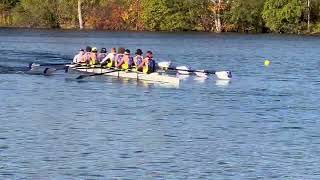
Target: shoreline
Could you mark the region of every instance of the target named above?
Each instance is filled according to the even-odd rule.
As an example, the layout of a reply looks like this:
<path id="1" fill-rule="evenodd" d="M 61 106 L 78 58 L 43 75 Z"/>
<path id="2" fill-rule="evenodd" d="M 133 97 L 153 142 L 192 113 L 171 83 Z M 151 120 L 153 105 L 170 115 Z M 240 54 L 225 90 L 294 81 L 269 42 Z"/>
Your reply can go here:
<path id="1" fill-rule="evenodd" d="M 225 34 L 229 34 L 250 35 L 264 35 L 268 34 L 281 35 L 286 35 L 307 36 L 320 36 L 320 32 L 299 33 L 285 33 L 265 32 L 260 33 L 254 32 L 231 32 L 233 31 L 227 32 L 221 32 L 219 33 L 211 31 L 200 31 L 196 30 L 192 31 L 160 31 L 136 30 L 117 30 L 97 29 L 85 28 L 81 30 L 78 28 L 58 28 L 38 27 L 33 27 L 13 26 L 0 26 L 0 30 L 5 29 L 26 30 L 48 30 L 61 31 L 86 32 L 118 32 L 139 33 L 204 33 L 221 35 Z"/>

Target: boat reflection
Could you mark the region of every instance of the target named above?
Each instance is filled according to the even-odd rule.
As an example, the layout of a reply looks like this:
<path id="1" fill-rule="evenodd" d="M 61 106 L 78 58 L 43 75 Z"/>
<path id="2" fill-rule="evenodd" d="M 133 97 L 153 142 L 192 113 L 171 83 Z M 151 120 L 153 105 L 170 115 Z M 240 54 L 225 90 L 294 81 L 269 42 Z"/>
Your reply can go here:
<path id="1" fill-rule="evenodd" d="M 197 76 L 193 79 L 199 83 L 205 83 L 208 78 L 204 77 L 199 77 Z"/>
<path id="2" fill-rule="evenodd" d="M 189 75 L 177 74 L 176 76 L 181 80 L 186 80 L 191 76 Z"/>
<path id="3" fill-rule="evenodd" d="M 216 85 L 219 86 L 228 86 L 231 82 L 231 80 L 223 80 L 217 79 L 216 81 Z"/>

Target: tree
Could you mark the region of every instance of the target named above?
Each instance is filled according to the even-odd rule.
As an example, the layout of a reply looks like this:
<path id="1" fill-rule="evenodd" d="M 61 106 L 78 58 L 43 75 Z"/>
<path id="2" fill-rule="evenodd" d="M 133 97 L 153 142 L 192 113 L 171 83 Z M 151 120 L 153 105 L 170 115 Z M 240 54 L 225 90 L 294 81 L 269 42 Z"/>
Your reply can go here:
<path id="1" fill-rule="evenodd" d="M 22 25 L 34 27 L 48 27 L 55 28 L 60 27 L 59 22 L 59 17 L 57 13 L 58 11 L 58 2 L 54 0 L 21 0 L 21 1 L 18 6 L 15 10 L 14 15 L 14 19 L 15 23 Z"/>
<path id="2" fill-rule="evenodd" d="M 222 31 L 222 27 L 221 16 L 223 12 L 226 8 L 227 7 L 225 2 L 222 0 L 211 0 L 211 3 L 209 7 L 213 13 L 214 17 L 215 27 L 214 31 L 218 33 L 221 33 Z"/>
<path id="3" fill-rule="evenodd" d="M 11 12 L 12 10 L 16 5 L 19 1 L 20 0 L 1 0 L 0 3 L 0 24 L 9 25 L 11 22 Z"/>
<path id="4" fill-rule="evenodd" d="M 79 26 L 80 30 L 84 28 L 83 26 L 82 11 L 82 0 L 78 0 L 78 12 Z"/>
<path id="5" fill-rule="evenodd" d="M 264 7 L 263 13 L 263 18 L 266 22 L 266 26 L 272 31 L 282 33 L 288 32 L 290 33 L 295 32 L 295 33 L 300 31 L 302 27 L 301 23 L 303 18 L 304 7 L 301 1 L 299 0 L 266 0 Z"/>
<path id="6" fill-rule="evenodd" d="M 146 28 L 153 31 L 156 30 L 161 30 L 160 26 L 164 23 L 164 20 L 168 13 L 168 10 L 166 0 L 143 0 L 143 9 L 142 18 Z"/>
<path id="7" fill-rule="evenodd" d="M 214 15 L 210 8 L 212 2 L 210 1 L 212 0 L 192 0 L 194 1 L 190 1 L 190 10 L 189 8 L 190 20 L 191 24 L 195 27 L 193 27 L 194 30 L 205 31 L 211 31 L 213 28 L 215 24 L 214 19 L 215 16 Z"/>
<path id="8" fill-rule="evenodd" d="M 262 32 L 262 31 L 264 24 L 261 14 L 264 4 L 264 0 L 236 0 L 231 3 L 231 7 L 229 11 L 227 12 L 227 16 L 228 22 L 234 25 L 236 30 L 236 31 L 247 32 L 249 31 Z"/>

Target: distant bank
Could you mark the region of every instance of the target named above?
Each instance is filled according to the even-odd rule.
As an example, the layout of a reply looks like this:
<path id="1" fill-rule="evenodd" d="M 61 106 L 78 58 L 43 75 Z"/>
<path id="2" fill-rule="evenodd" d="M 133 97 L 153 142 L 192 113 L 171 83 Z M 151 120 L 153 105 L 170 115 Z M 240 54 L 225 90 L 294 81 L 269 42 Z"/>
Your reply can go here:
<path id="1" fill-rule="evenodd" d="M 0 2 L 0 26 L 40 28 L 78 29 L 95 30 L 130 31 L 167 31 L 171 32 L 182 31 L 190 31 L 213 32 L 217 33 L 226 32 L 251 33 L 266 33 L 305 34 L 316 34 L 320 33 L 320 1 L 304 0 L 236 0 L 232 1 L 220 0 L 123 0 L 119 1 L 111 0 L 96 0 L 92 1 L 78 0 L 59 1 L 45 0 L 7 0 Z"/>
<path id="2" fill-rule="evenodd" d="M 320 36 L 320 32 L 307 32 L 307 31 L 295 33 L 281 33 L 267 32 L 269 31 L 263 32 L 237 32 L 233 31 L 225 32 L 223 31 L 218 33 L 213 31 L 206 31 L 194 30 L 174 31 L 159 31 L 139 30 L 117 30 L 103 29 L 99 29 L 87 28 L 81 29 L 72 27 L 68 28 L 59 27 L 59 28 L 39 27 L 34 27 L 14 26 L 0 26 L 0 30 L 6 30 L 10 29 L 15 30 L 23 30 L 21 31 L 28 30 L 40 30 L 38 31 L 45 30 L 64 31 L 73 31 L 77 32 L 81 31 L 88 32 L 154 32 L 173 33 L 183 33 L 183 32 L 187 33 L 189 32 L 202 33 L 225 34 L 231 34 L 229 33 L 236 34 L 282 34 L 291 35 L 289 34 L 296 35 L 301 35 Z"/>

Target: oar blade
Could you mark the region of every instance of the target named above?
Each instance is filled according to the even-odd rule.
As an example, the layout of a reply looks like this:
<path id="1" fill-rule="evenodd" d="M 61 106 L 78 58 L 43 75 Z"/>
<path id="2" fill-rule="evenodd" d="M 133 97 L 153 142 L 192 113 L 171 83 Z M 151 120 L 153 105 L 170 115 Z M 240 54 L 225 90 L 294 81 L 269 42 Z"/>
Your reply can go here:
<path id="1" fill-rule="evenodd" d="M 208 74 L 204 72 L 195 72 L 196 76 L 203 78 L 208 78 Z"/>
<path id="2" fill-rule="evenodd" d="M 176 67 L 176 71 L 177 70 L 179 74 L 183 75 L 187 75 L 191 74 L 190 70 L 191 69 L 186 66 L 178 66 L 180 67 Z"/>
<path id="3" fill-rule="evenodd" d="M 166 61 L 168 62 L 161 62 L 157 63 L 159 68 L 162 69 L 167 69 L 171 67 L 171 61 Z"/>
<path id="4" fill-rule="evenodd" d="M 220 72 L 215 72 L 215 76 L 216 75 L 218 79 L 225 80 L 230 80 L 232 78 L 232 74 L 231 71 L 218 71 Z"/>

